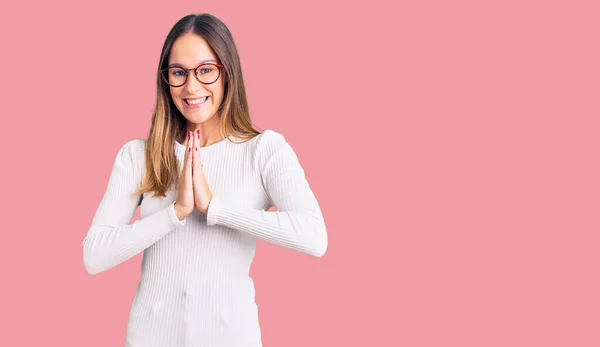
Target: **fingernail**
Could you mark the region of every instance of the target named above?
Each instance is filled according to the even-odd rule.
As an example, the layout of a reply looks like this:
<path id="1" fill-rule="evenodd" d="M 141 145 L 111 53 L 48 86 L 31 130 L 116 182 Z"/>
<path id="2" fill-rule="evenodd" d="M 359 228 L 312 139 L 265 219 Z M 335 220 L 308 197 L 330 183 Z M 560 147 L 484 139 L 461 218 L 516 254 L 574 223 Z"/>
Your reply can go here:
<path id="1" fill-rule="evenodd" d="M 191 136 L 191 132 L 188 132 L 188 140 Z"/>
<path id="2" fill-rule="evenodd" d="M 198 151 L 198 147 L 195 147 L 195 151 Z"/>
<path id="3" fill-rule="evenodd" d="M 199 133 L 199 128 L 196 132 L 199 137 L 200 131 Z"/>
<path id="4" fill-rule="evenodd" d="M 188 154 L 191 150 L 191 147 L 188 148 Z"/>

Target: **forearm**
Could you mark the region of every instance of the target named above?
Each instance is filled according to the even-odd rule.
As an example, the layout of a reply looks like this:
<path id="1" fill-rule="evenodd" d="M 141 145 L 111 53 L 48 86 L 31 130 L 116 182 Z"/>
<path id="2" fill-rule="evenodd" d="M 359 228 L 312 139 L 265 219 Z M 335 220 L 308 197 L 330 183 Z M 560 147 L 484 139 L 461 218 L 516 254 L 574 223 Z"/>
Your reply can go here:
<path id="1" fill-rule="evenodd" d="M 86 271 L 91 274 L 97 274 L 107 270 L 135 256 L 159 240 L 177 227 L 185 224 L 185 221 L 180 221 L 174 208 L 174 202 L 164 209 L 160 210 L 153 214 L 131 224 L 119 226 L 115 226 L 108 224 L 104 224 L 100 221 L 92 225 L 86 237 L 83 242 L 84 264 Z"/>
<path id="2" fill-rule="evenodd" d="M 208 209 L 207 220 L 207 225 L 220 225 L 251 234 L 257 238 L 269 243 L 288 249 L 316 257 L 320 257 L 325 253 L 328 243 L 326 228 L 323 218 L 318 206 L 302 211 L 279 211 L 269 212 L 261 209 L 243 208 L 231 205 L 217 197 L 213 197 Z"/>

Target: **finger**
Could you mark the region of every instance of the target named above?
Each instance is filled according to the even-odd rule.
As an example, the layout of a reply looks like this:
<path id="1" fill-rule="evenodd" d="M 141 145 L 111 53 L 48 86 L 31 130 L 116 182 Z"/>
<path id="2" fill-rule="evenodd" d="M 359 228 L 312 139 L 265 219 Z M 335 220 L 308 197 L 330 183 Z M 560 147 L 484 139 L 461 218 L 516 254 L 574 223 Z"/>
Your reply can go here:
<path id="1" fill-rule="evenodd" d="M 201 159 L 200 140 L 200 131 L 199 129 L 194 132 L 195 137 L 196 145 L 195 143 L 194 163 L 194 167 L 197 173 L 202 173 L 203 169 Z"/>
<path id="2" fill-rule="evenodd" d="M 192 151 L 193 147 L 193 141 L 192 132 L 188 132 L 188 140 L 186 152 L 185 157 L 185 172 L 186 180 L 191 183 L 192 173 L 192 167 L 193 161 L 192 157 L 193 155 Z"/>
<path id="3" fill-rule="evenodd" d="M 192 140 L 193 145 L 192 152 L 192 166 L 193 174 L 197 172 L 196 164 L 197 166 L 197 160 L 198 146 L 199 142 L 198 137 L 199 130 L 195 130 L 193 131 Z"/>

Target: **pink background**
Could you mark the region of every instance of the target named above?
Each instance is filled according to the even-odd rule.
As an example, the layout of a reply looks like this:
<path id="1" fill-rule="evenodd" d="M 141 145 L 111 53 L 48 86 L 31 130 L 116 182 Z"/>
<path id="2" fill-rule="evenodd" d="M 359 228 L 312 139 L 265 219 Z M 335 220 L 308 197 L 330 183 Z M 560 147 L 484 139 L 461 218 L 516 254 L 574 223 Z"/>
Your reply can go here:
<path id="1" fill-rule="evenodd" d="M 84 272 L 81 244 L 105 189 L 115 154 L 127 140 L 146 137 L 155 100 L 155 73 L 162 44 L 171 26 L 185 14 L 209 12 L 223 20 L 232 31 L 240 52 L 253 121 L 259 128 L 281 131 L 295 149 L 322 208 L 329 233 L 329 249 L 323 258 L 311 258 L 260 242 L 252 272 L 256 284 L 264 346 L 600 346 L 599 223 L 599 60 L 600 4 L 596 1 L 374 1 L 240 1 L 84 2 L 68 1 L 3 3 L 0 12 L 2 43 L 3 186 L 5 193 L 2 224 L 1 346 L 123 346 L 129 309 L 140 273 L 141 255 L 96 277 Z"/>

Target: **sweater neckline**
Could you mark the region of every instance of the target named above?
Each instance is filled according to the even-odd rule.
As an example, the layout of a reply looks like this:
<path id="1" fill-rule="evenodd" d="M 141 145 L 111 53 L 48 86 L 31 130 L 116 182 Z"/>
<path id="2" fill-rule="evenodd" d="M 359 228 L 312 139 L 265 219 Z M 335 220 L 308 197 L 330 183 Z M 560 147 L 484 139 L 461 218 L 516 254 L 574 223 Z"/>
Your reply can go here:
<path id="1" fill-rule="evenodd" d="M 231 139 L 231 135 L 229 138 L 225 138 L 219 141 L 214 143 L 207 146 L 199 147 L 200 150 L 204 151 L 208 150 L 212 150 L 214 149 L 222 146 Z M 175 146 L 180 150 L 185 151 L 187 147 L 181 143 L 179 141 L 175 140 Z"/>

